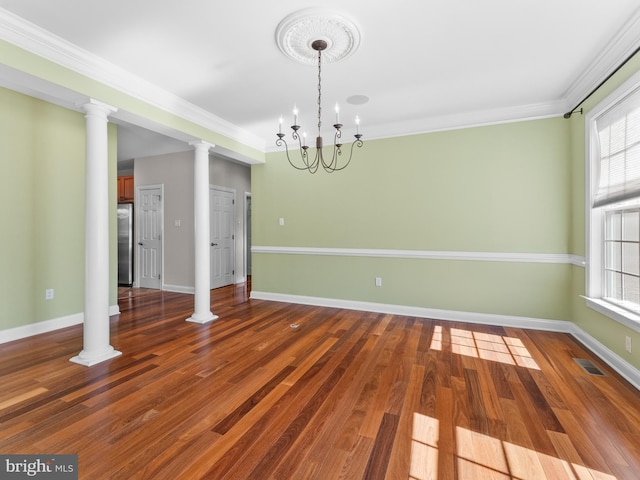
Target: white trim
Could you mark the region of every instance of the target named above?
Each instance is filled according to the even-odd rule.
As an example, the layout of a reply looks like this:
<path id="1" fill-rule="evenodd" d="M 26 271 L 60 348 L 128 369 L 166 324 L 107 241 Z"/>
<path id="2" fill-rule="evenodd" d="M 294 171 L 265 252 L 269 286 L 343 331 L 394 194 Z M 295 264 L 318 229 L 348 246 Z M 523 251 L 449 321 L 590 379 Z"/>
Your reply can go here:
<path id="1" fill-rule="evenodd" d="M 320 306 L 324 307 L 366 311 L 456 322 L 489 325 L 566 333 L 570 334 L 589 349 L 636 388 L 640 391 L 640 371 L 605 346 L 572 322 L 560 320 L 469 312 L 366 302 L 284 294 L 256 291 L 252 291 L 250 298 L 262 300 Z"/>
<path id="2" fill-rule="evenodd" d="M 586 258 L 583 256 L 574 255 L 570 255 L 570 263 L 573 265 L 581 267 L 586 267 Z"/>
<path id="3" fill-rule="evenodd" d="M 583 257 L 567 254 L 510 253 L 506 252 L 475 252 L 453 251 L 407 250 L 387 249 L 359 249 L 337 248 L 295 247 L 263 246 L 252 246 L 251 253 L 270 254 L 317 255 L 330 256 L 374 257 L 414 259 L 449 260 L 507 262 L 571 264 L 584 267 L 585 262 Z"/>
<path id="4" fill-rule="evenodd" d="M 195 286 L 191 286 L 173 285 L 166 284 L 163 286 L 163 290 L 176 293 L 195 294 Z"/>
<path id="5" fill-rule="evenodd" d="M 70 315 L 7 329 L 0 331 L 0 344 L 22 339 L 37 335 L 84 323 L 84 312 Z M 109 316 L 119 315 L 120 312 L 118 304 L 109 306 Z"/>

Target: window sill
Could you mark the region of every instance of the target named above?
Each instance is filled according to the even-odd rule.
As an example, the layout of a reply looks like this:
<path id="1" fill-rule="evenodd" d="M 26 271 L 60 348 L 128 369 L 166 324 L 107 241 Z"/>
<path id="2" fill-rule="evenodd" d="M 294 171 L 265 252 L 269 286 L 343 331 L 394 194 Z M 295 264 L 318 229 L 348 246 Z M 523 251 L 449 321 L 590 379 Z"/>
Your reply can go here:
<path id="1" fill-rule="evenodd" d="M 594 298 L 583 296 L 588 307 L 604 315 L 609 317 L 630 328 L 640 333 L 640 316 L 629 311 L 621 308 L 611 303 L 598 298 Z"/>

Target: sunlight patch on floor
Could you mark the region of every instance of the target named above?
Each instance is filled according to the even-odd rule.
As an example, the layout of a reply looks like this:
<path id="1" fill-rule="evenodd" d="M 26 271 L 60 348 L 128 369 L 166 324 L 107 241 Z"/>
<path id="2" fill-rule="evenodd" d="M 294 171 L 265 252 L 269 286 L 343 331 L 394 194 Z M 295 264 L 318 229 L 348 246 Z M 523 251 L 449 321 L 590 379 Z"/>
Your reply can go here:
<path id="1" fill-rule="evenodd" d="M 450 328 L 450 340 L 452 352 L 456 354 L 523 367 L 540 370 L 538 365 L 520 339 L 511 337 L 489 334 L 456 328 Z M 436 350 L 442 350 L 443 340 L 443 330 L 441 326 L 435 326 L 430 348 Z"/>
<path id="2" fill-rule="evenodd" d="M 456 427 L 455 438 L 455 459 L 458 478 L 479 480 L 488 479 L 521 480 L 529 479 L 552 480 L 592 480 L 596 478 L 600 480 L 616 480 L 615 476 L 598 471 L 518 445 L 495 438 L 460 427 Z M 437 480 L 438 476 L 439 446 L 439 420 L 414 411 L 409 480 Z"/>

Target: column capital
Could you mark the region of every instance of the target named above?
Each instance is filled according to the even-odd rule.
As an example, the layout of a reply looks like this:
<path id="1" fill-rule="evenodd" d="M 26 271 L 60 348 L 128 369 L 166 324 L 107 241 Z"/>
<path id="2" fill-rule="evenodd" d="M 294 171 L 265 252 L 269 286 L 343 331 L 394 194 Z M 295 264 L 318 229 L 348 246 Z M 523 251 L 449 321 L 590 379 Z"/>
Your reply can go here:
<path id="1" fill-rule="evenodd" d="M 105 118 L 112 114 L 117 112 L 119 110 L 117 108 L 100 101 L 90 98 L 89 101 L 81 105 L 82 109 L 88 114 L 97 114 L 102 113 L 105 117 Z"/>
<path id="2" fill-rule="evenodd" d="M 215 147 L 215 145 L 210 143 L 203 140 L 197 140 L 189 142 L 189 145 L 194 147 L 197 150 L 202 149 L 206 149 L 208 152 L 211 148 Z"/>

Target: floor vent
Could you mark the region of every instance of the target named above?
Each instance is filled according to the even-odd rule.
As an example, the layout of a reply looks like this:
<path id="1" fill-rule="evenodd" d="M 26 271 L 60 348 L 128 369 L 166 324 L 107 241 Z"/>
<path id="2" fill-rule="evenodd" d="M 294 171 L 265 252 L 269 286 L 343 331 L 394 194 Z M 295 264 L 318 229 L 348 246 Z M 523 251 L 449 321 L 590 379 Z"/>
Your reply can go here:
<path id="1" fill-rule="evenodd" d="M 573 358 L 583 370 L 587 373 L 591 375 L 600 376 L 606 376 L 606 374 L 599 369 L 593 362 L 589 360 L 583 359 Z"/>

